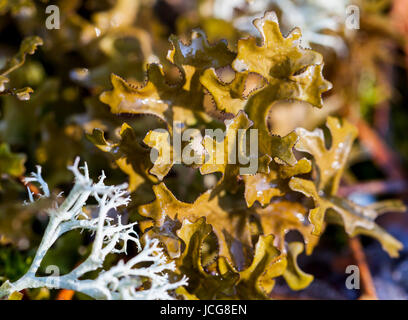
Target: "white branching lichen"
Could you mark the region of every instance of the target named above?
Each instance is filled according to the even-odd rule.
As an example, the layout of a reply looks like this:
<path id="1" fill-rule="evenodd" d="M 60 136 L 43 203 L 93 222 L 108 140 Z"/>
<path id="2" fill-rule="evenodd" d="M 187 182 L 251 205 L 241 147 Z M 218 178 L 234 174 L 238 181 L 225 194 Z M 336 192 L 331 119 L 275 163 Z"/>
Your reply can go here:
<path id="1" fill-rule="evenodd" d="M 147 239 L 142 250 L 137 234 L 134 230 L 135 223 L 122 224 L 120 215 L 117 220 L 109 217 L 108 212 L 122 206 L 126 206 L 130 200 L 127 190 L 127 185 L 109 186 L 104 184 L 105 177 L 104 172 L 95 184 L 90 178 L 86 162 L 83 168 L 79 168 L 79 157 L 72 166 L 68 168 L 75 175 L 75 183 L 70 193 L 60 205 L 48 210 L 49 222 L 41 242 L 31 265 L 27 273 L 14 283 L 7 281 L 0 287 L 0 298 L 7 296 L 14 292 L 29 288 L 47 287 L 51 289 L 69 289 L 86 294 L 94 299 L 172 299 L 170 291 L 187 284 L 187 278 L 171 283 L 166 272 L 175 269 L 174 262 L 167 263 L 158 241 L 154 239 Z M 87 230 L 93 233 L 95 237 L 91 252 L 84 262 L 65 275 L 57 276 L 40 276 L 36 275 L 44 257 L 53 244 L 64 234 L 75 229 Z M 122 261 L 108 270 L 103 270 L 103 262 L 108 254 L 117 253 L 126 253 L 128 242 L 134 242 L 140 251 L 137 255 L 126 262 Z M 41 176 L 41 168 L 37 166 L 37 173 L 32 173 L 31 177 L 25 178 L 25 182 L 35 182 L 39 184 L 42 191 L 41 197 L 49 197 L 50 193 L 47 184 Z M 84 212 L 87 201 L 92 197 L 98 202 L 98 214 L 93 218 L 88 217 Z M 96 279 L 82 279 L 87 272 L 100 270 Z M 28 190 L 30 202 L 34 201 L 34 195 Z"/>

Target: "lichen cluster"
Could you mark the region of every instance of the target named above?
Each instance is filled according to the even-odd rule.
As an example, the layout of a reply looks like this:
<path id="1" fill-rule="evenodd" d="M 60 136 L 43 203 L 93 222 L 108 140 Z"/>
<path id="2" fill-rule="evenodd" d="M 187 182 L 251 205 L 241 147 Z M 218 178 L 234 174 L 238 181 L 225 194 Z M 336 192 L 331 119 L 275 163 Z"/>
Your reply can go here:
<path id="1" fill-rule="evenodd" d="M 110 166 L 111 172 L 121 172 L 114 180 L 128 180 L 126 203 L 126 215 L 138 224 L 128 224 L 148 249 L 154 239 L 154 249 L 160 244 L 160 262 L 171 261 L 166 275 L 175 281 L 159 293 L 167 299 L 167 290 L 177 288 L 171 297 L 190 299 L 268 299 L 277 277 L 282 276 L 293 290 L 303 289 L 313 281 L 313 275 L 303 272 L 296 260 L 301 253 L 312 254 L 328 224 L 341 225 L 350 237 L 365 235 L 377 239 L 391 257 L 396 257 L 403 245 L 374 222 L 384 212 L 405 210 L 402 202 L 393 199 L 362 206 L 340 196 L 338 190 L 358 131 L 346 118 L 327 117 L 325 132 L 320 128 L 310 131 L 299 127 L 283 137 L 272 133 L 270 113 L 279 102 L 302 103 L 311 108 L 324 108 L 322 95 L 333 87 L 323 76 L 323 57 L 316 50 L 306 49 L 302 42 L 302 31 L 296 27 L 286 36 L 282 35 L 276 14 L 269 11 L 252 22 L 259 34 L 242 37 L 235 43 L 223 41 L 210 44 L 204 31 L 194 29 L 188 41 L 172 34 L 169 39 L 171 47 L 165 56 L 166 45 L 159 41 L 160 28 L 146 22 L 146 30 L 132 23 L 142 6 L 139 1 L 118 0 L 113 8 L 93 14 L 90 22 L 79 15 L 76 7 L 64 2 L 63 19 L 66 29 L 45 32 L 45 41 L 36 36 L 24 39 L 18 53 L 0 69 L 0 94 L 5 98 L 0 135 L 5 142 L 0 146 L 0 172 L 15 177 L 23 176 L 26 155 L 9 151 L 9 145 L 27 144 L 32 156 L 31 163 L 39 163 L 51 172 L 49 181 L 52 187 L 70 181 L 63 172 L 66 164 L 77 154 L 85 154 L 85 159 L 96 168 Z M 36 88 L 7 89 L 8 76 L 24 64 L 27 55 L 32 54 L 42 44 L 53 65 L 56 56 L 73 53 L 92 61 L 89 68 L 57 69 L 70 79 L 71 86 L 60 88 L 59 80 L 51 77 Z M 137 273 L 131 284 L 120 273 L 116 282 L 128 285 L 123 291 L 113 290 L 110 281 L 98 277 L 87 292 L 81 285 L 67 286 L 96 298 L 136 298 L 143 285 Z M 256 129 L 258 140 L 256 173 L 242 174 L 241 165 L 227 161 L 237 152 L 230 141 L 245 145 L 249 140 L 236 135 L 239 129 L 248 137 L 251 129 Z M 181 159 L 173 143 L 175 134 L 181 134 L 189 129 L 198 129 L 199 135 L 181 145 L 197 152 L 198 162 L 173 164 L 175 159 Z M 218 140 L 205 135 L 205 129 L 222 129 L 226 134 Z M 75 212 L 73 218 L 80 227 L 94 231 L 96 219 L 85 225 Z M 286 236 L 289 231 L 298 231 L 304 241 L 289 242 Z M 132 276 L 131 260 L 116 267 Z M 218 146 L 223 146 L 222 163 L 215 161 Z M 94 247 L 104 251 L 97 230 Z M 31 30 L 43 30 L 35 18 Z M 58 99 L 63 103 L 59 110 L 52 104 Z M 99 203 L 101 192 L 93 190 L 94 197 Z M 83 99 L 73 82 L 85 93 Z M 157 154 L 155 162 L 150 161 L 152 152 Z M 31 275 L 34 281 L 39 264 Z M 164 153 L 172 155 L 167 162 Z"/>
<path id="2" fill-rule="evenodd" d="M 275 103 L 282 100 L 298 100 L 319 108 L 323 107 L 321 95 L 332 87 L 322 76 L 323 63 L 321 55 L 315 51 L 303 49 L 301 45 L 301 30 L 295 29 L 286 37 L 282 37 L 275 14 L 269 12 L 253 22 L 261 36 L 261 43 L 252 37 L 239 40 L 236 53 L 231 52 L 223 41 L 210 46 L 202 33 L 193 33 L 190 43 L 186 44 L 174 37 L 170 39 L 173 46 L 166 57 L 179 69 L 181 78 L 177 83 L 170 85 L 166 83 L 164 72 L 159 64 L 149 64 L 147 79 L 143 85 L 136 86 L 115 75 L 111 77 L 113 90 L 102 93 L 100 100 L 109 105 L 113 114 L 146 114 L 156 116 L 167 124 L 168 132 L 162 135 L 171 136 L 173 120 L 183 123 L 184 128 L 202 128 L 212 122 L 215 115 L 226 122 L 225 141 L 215 142 L 204 136 L 203 145 L 209 155 L 213 154 L 217 143 L 224 143 L 225 157 L 236 151 L 228 147 L 236 131 L 229 131 L 231 127 L 243 129 L 254 128 L 259 131 L 259 166 L 256 175 L 240 175 L 237 164 L 205 162 L 197 168 L 202 175 L 221 173 L 216 185 L 202 194 L 192 203 L 186 203 L 177 199 L 166 185 L 166 176 L 171 169 L 171 164 L 165 165 L 159 160 L 151 167 L 142 165 L 146 163 L 141 153 L 123 152 L 117 163 L 129 176 L 135 189 L 147 175 L 153 175 L 155 198 L 154 202 L 138 207 L 139 214 L 150 219 L 142 222 L 142 233 L 160 239 L 171 258 L 175 259 L 178 273 L 189 277 L 191 281 L 185 291 L 199 298 L 209 299 L 226 297 L 263 298 L 273 289 L 274 278 L 283 275 L 292 289 L 302 289 L 312 281 L 313 277 L 301 271 L 295 260 L 303 250 L 303 244 L 298 242 L 285 244 L 285 234 L 291 230 L 298 230 L 303 236 L 307 254 L 311 254 L 327 223 L 340 223 L 351 237 L 360 234 L 369 235 L 379 240 L 386 251 L 392 256 L 397 256 L 401 244 L 373 222 L 379 213 L 404 209 L 400 201 L 385 201 L 362 207 L 336 195 L 352 145 L 357 135 L 357 129 L 346 120 L 329 117 L 327 123 L 331 140 L 326 140 L 321 129 L 310 132 L 300 128 L 284 137 L 271 134 L 268 125 L 268 113 Z M 117 151 L 134 144 L 130 138 L 132 129 L 124 123 L 120 132 L 122 139 L 115 145 L 105 140 L 101 129 L 95 129 L 89 137 L 103 151 L 118 155 Z M 169 139 L 151 138 L 155 131 L 150 131 L 143 141 L 148 145 L 159 150 L 173 148 Z M 206 95 L 212 99 L 209 107 L 203 102 Z M 301 195 L 314 200 L 311 205 Z M 229 81 L 225 80 L 227 72 L 231 73 Z M 293 149 L 299 151 L 297 159 Z"/>

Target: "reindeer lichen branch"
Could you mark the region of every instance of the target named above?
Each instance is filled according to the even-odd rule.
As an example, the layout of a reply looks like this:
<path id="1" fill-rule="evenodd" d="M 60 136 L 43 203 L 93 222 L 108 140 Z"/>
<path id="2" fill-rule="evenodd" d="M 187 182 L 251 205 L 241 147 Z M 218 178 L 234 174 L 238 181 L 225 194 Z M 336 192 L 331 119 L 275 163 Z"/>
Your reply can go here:
<path id="1" fill-rule="evenodd" d="M 90 177 L 87 165 L 79 168 L 79 157 L 72 166 L 67 168 L 74 173 L 75 183 L 71 191 L 59 207 L 56 203 L 54 208 L 48 209 L 49 222 L 34 259 L 26 274 L 14 283 L 7 281 L 0 287 L 0 298 L 9 295 L 14 292 L 29 288 L 47 287 L 51 289 L 68 289 L 84 293 L 95 299 L 171 299 L 170 291 L 187 284 L 185 277 L 178 281 L 170 283 L 166 271 L 175 269 L 174 261 L 168 264 L 157 239 L 147 239 L 143 250 L 137 234 L 134 230 L 135 223 L 122 224 L 120 215 L 117 219 L 109 218 L 108 212 L 127 205 L 130 200 L 127 190 L 127 184 L 115 186 L 108 186 L 104 184 L 105 176 L 103 172 L 95 184 Z M 38 270 L 44 257 L 53 244 L 64 234 L 75 229 L 87 230 L 95 234 L 95 238 L 91 252 L 87 259 L 70 272 L 61 276 L 48 276 L 42 277 L 36 276 Z M 133 242 L 139 249 L 140 253 L 126 262 L 121 261 L 115 266 L 106 271 L 102 269 L 104 260 L 109 253 L 126 253 L 128 242 Z M 37 166 L 37 173 L 32 173 L 31 177 L 25 178 L 25 182 L 35 182 L 39 184 L 43 193 L 39 198 L 51 196 L 47 183 L 41 177 L 41 168 Z M 99 211 L 95 218 L 88 217 L 83 210 L 90 196 L 97 200 Z M 81 279 L 87 272 L 101 270 L 96 279 Z M 34 201 L 33 194 L 28 190 L 30 202 Z M 143 268 L 139 265 L 144 262 Z"/>

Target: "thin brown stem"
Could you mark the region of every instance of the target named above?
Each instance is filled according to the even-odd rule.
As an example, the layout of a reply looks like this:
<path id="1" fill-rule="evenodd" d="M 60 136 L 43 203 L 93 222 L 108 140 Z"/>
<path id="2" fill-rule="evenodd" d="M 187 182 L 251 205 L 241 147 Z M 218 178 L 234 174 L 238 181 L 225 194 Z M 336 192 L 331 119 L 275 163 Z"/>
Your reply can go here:
<path id="1" fill-rule="evenodd" d="M 393 150 L 388 147 L 387 145 L 377 133 L 362 119 L 357 119 L 356 124 L 359 130 L 359 135 L 360 141 L 365 148 L 369 151 L 372 156 L 373 160 L 378 166 L 382 168 L 389 178 L 399 180 L 403 179 L 403 171 L 400 159 Z"/>
<path id="2" fill-rule="evenodd" d="M 408 0 L 394 0 L 391 12 L 392 19 L 393 25 L 396 29 L 403 37 L 405 41 L 404 49 L 405 51 L 405 58 L 407 70 L 408 72 Z"/>
<path id="3" fill-rule="evenodd" d="M 408 187 L 408 182 L 404 180 L 384 180 L 386 181 L 378 180 L 374 180 L 372 181 L 364 182 L 356 184 L 351 185 L 341 186 L 338 193 L 341 196 L 346 197 L 353 193 L 363 193 L 373 195 L 388 194 L 392 194 L 403 193 L 407 191 Z"/>
<path id="4" fill-rule="evenodd" d="M 378 298 L 374 284 L 369 267 L 367 263 L 365 254 L 362 246 L 360 240 L 356 237 L 349 239 L 349 246 L 352 252 L 354 258 L 359 268 L 362 286 L 362 294 L 358 300 L 378 300 Z"/>

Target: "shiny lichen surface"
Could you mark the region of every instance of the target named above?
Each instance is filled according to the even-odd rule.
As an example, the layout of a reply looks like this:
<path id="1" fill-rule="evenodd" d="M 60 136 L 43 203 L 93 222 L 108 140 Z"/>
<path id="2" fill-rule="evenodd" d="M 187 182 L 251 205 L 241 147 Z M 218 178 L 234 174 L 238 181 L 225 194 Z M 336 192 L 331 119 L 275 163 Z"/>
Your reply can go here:
<path id="1" fill-rule="evenodd" d="M 69 183 L 64 167 L 78 154 L 87 160 L 92 170 L 103 169 L 113 172 L 113 181 L 127 181 L 132 200 L 126 213 L 128 219 L 138 221 L 138 231 L 142 240 L 147 237 L 159 239 L 169 259 L 174 260 L 177 268 L 172 277 L 188 276 L 190 284 L 177 290 L 178 297 L 189 299 L 268 299 L 278 277 L 283 277 L 292 290 L 305 289 L 313 280 L 313 275 L 304 273 L 296 260 L 300 254 L 312 254 L 328 224 L 342 225 L 348 236 L 364 235 L 377 239 L 389 256 L 396 257 L 403 245 L 375 222 L 376 217 L 384 212 L 406 210 L 399 200 L 386 200 L 364 206 L 354 203 L 338 194 L 340 183 L 349 164 L 350 153 L 358 134 L 356 127 L 345 118 L 326 117 L 326 134 L 320 127 L 312 131 L 298 128 L 282 136 L 273 133 L 269 119 L 270 114 L 279 102 L 302 103 L 312 108 L 325 110 L 322 95 L 332 89 L 332 84 L 323 77 L 324 58 L 317 51 L 301 47 L 302 30 L 296 28 L 286 35 L 282 34 L 276 15 L 270 11 L 252 22 L 259 34 L 234 37 L 238 40 L 210 42 L 202 30 L 191 31 L 189 38 L 173 35 L 166 41 L 162 39 L 158 21 L 145 22 L 139 13 L 151 14 L 151 10 L 140 1 L 118 0 L 114 6 L 95 11 L 89 21 L 78 14 L 79 2 L 61 1 L 64 29 L 47 31 L 38 19 L 31 17 L 32 29 L 23 40 L 18 51 L 11 54 L 0 70 L 0 95 L 2 99 L 2 118 L 0 122 L 0 173 L 8 178 L 1 184 L 0 245 L 18 242 L 22 239 L 38 240 L 23 225 L 47 204 L 20 206 L 20 194 L 26 189 L 16 181 L 25 173 L 25 166 L 44 165 L 52 187 Z M 175 121 L 180 130 L 219 128 L 227 133 L 221 141 L 205 136 L 200 143 L 206 155 L 197 164 L 183 163 L 174 165 L 165 161 L 163 152 L 176 156 L 173 143 Z M 234 140 L 238 130 L 258 129 L 258 172 L 248 175 L 241 174 L 239 165 L 227 161 L 235 150 L 228 142 Z M 87 69 L 73 62 L 67 71 L 57 57 L 70 59 L 73 51 Z M 4 1 L 10 5 L 0 9 L 0 14 L 16 15 L 22 9 L 14 6 L 12 1 Z M 49 60 L 47 68 L 29 60 L 39 52 Z M 23 222 L 17 232 L 9 221 L 16 211 Z M 214 163 L 217 145 L 223 145 L 223 164 Z M 289 242 L 285 235 L 294 230 L 301 234 L 302 240 Z M 158 150 L 158 158 L 153 165 L 150 155 L 152 149 Z M 59 70 L 53 75 L 45 75 L 50 65 Z M 47 259 L 58 261 L 58 254 Z M 29 33 L 42 34 L 42 39 Z M 184 141 L 184 147 L 194 142 Z"/>

